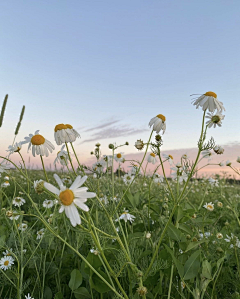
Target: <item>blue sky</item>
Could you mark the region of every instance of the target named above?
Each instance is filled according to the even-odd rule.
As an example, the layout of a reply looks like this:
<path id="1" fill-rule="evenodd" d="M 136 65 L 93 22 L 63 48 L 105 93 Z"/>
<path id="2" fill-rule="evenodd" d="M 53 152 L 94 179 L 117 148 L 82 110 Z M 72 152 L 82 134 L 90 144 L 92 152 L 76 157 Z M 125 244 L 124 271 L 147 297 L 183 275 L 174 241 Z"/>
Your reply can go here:
<path id="1" fill-rule="evenodd" d="M 22 105 L 26 105 L 26 111 L 17 141 L 23 140 L 25 136 L 39 129 L 41 134 L 54 143 L 53 130 L 57 123 L 71 123 L 79 132 L 82 138 L 75 143 L 77 151 L 82 159 L 86 161 L 97 140 L 103 145 L 103 151 L 108 154 L 107 145 L 111 142 L 121 143 L 128 141 L 130 146 L 122 150 L 127 153 L 135 153 L 134 141 L 141 138 L 146 141 L 150 132 L 148 125 L 150 119 L 160 113 L 165 115 L 167 120 L 167 128 L 164 138 L 163 150 L 196 147 L 199 134 L 202 115 L 202 111 L 192 106 L 190 94 L 211 91 L 217 92 L 219 100 L 223 102 L 226 110 L 222 128 L 212 129 L 209 132 L 219 144 L 228 144 L 234 142 L 240 142 L 239 127 L 240 64 L 239 60 L 240 46 L 239 32 L 240 24 L 240 1 L 234 1 L 189 1 L 182 0 L 154 1 L 135 0 L 131 1 L 61 1 L 9 1 L 0 2 L 0 52 L 0 98 L 4 98 L 5 94 L 9 93 L 9 100 L 1 132 L 1 141 L 0 150 L 2 154 L 11 142 Z"/>

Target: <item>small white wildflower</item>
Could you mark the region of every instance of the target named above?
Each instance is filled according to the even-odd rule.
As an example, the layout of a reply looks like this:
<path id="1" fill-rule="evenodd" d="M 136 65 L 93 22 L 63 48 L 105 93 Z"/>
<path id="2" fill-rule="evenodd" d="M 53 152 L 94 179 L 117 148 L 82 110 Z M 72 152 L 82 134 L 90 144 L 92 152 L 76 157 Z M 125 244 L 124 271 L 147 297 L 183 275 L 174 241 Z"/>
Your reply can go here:
<path id="1" fill-rule="evenodd" d="M 19 224 L 18 229 L 22 231 L 25 231 L 28 227 L 28 225 L 24 223 L 20 223 L 22 224 Z"/>
<path id="2" fill-rule="evenodd" d="M 133 220 L 134 222 L 135 216 L 132 215 L 128 213 L 128 210 L 125 210 L 118 219 L 114 220 L 117 221 L 118 221 L 122 219 L 126 222 L 129 220 L 132 224 Z"/>
<path id="3" fill-rule="evenodd" d="M 36 237 L 37 240 L 42 238 L 44 234 L 45 230 L 43 227 L 42 229 L 40 229 L 37 233 L 37 239 Z"/>
<path id="4" fill-rule="evenodd" d="M 53 200 L 51 200 L 45 199 L 43 203 L 43 207 L 48 208 L 49 208 L 53 207 L 54 203 Z"/>
<path id="5" fill-rule="evenodd" d="M 214 209 L 214 205 L 211 201 L 210 203 L 206 203 L 203 207 L 210 211 L 213 211 Z"/>
<path id="6" fill-rule="evenodd" d="M 0 261 L 0 268 L 5 271 L 11 268 L 11 267 L 14 263 L 14 259 L 10 256 L 5 256 L 1 258 Z"/>
<path id="7" fill-rule="evenodd" d="M 25 199 L 24 199 L 20 197 L 15 197 L 12 202 L 14 206 L 16 206 L 20 207 L 21 206 L 26 202 Z"/>

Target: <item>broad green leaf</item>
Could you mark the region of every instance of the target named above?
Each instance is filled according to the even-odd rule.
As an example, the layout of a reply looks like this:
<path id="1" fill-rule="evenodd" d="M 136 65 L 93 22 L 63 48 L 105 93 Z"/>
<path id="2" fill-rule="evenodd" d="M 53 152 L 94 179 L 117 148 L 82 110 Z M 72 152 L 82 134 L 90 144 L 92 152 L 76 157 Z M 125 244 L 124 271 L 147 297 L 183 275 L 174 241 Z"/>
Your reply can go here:
<path id="1" fill-rule="evenodd" d="M 176 222 L 178 223 L 183 216 L 184 216 L 184 212 L 182 207 L 180 206 L 178 206 L 177 210 L 175 214 L 176 214 Z"/>
<path id="2" fill-rule="evenodd" d="M 174 263 L 179 273 L 180 277 L 183 277 L 184 272 L 184 268 L 183 266 L 177 258 L 176 260 L 176 256 L 175 258 L 173 251 L 165 244 L 164 245 L 166 249 L 171 255 Z"/>
<path id="3" fill-rule="evenodd" d="M 211 264 L 206 260 L 205 259 L 202 263 L 202 275 L 207 278 L 210 279 L 212 278 L 211 272 L 212 270 Z"/>
<path id="4" fill-rule="evenodd" d="M 74 294 L 76 299 L 80 299 L 91 298 L 91 296 L 87 289 L 85 287 L 81 287 L 77 289 L 74 292 Z"/>
<path id="5" fill-rule="evenodd" d="M 196 277 L 200 268 L 200 250 L 197 250 L 189 257 L 185 264 L 184 269 L 184 280 L 186 280 L 191 279 Z"/>
<path id="6" fill-rule="evenodd" d="M 186 232 L 191 235 L 192 235 L 193 232 L 189 226 L 185 224 L 181 223 L 180 222 L 178 228 Z"/>
<path id="7" fill-rule="evenodd" d="M 71 273 L 71 277 L 69 282 L 69 286 L 72 291 L 76 290 L 82 283 L 82 275 L 78 269 L 74 269 Z"/>
<path id="8" fill-rule="evenodd" d="M 59 292 L 55 294 L 54 299 L 63 299 L 63 296 L 61 292 Z"/>
<path id="9" fill-rule="evenodd" d="M 183 233 L 179 230 L 172 224 L 170 224 L 167 229 L 168 234 L 171 239 L 179 242 L 186 242 L 186 239 Z"/>
<path id="10" fill-rule="evenodd" d="M 97 274 L 93 273 L 90 279 L 90 284 L 92 288 L 93 288 L 100 293 L 103 293 L 107 292 L 111 290 L 105 283 Z M 107 275 L 107 274 L 100 270 L 98 270 L 98 272 L 109 284 L 109 279 Z"/>

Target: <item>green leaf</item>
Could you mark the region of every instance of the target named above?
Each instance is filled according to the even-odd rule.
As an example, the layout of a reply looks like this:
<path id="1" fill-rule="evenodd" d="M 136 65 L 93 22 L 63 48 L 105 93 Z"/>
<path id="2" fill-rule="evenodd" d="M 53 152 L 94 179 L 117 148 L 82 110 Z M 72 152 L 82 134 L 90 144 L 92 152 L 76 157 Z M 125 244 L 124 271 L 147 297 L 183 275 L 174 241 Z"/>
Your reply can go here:
<path id="1" fill-rule="evenodd" d="M 202 264 L 202 275 L 207 278 L 210 279 L 212 278 L 211 272 L 212 270 L 211 264 L 206 260 L 204 260 Z"/>
<path id="2" fill-rule="evenodd" d="M 186 232 L 191 235 L 192 235 L 193 231 L 190 229 L 188 225 L 181 223 L 180 222 L 178 228 Z"/>
<path id="3" fill-rule="evenodd" d="M 188 259 L 185 264 L 184 269 L 184 278 L 182 279 L 186 280 L 191 279 L 196 277 L 200 268 L 200 250 L 196 251 L 188 258 Z"/>
<path id="4" fill-rule="evenodd" d="M 74 269 L 71 273 L 71 277 L 69 282 L 69 286 L 72 291 L 76 290 L 82 283 L 82 275 L 78 269 Z"/>
<path id="5" fill-rule="evenodd" d="M 167 229 L 168 234 L 171 239 L 179 242 L 186 242 L 186 239 L 183 233 L 179 230 L 172 224 L 170 224 Z"/>
<path id="6" fill-rule="evenodd" d="M 59 292 L 55 294 L 54 299 L 63 299 L 63 296 L 61 292 Z"/>
<path id="7" fill-rule="evenodd" d="M 176 217 L 176 222 L 178 223 L 183 216 L 184 216 L 184 212 L 182 207 L 180 206 L 178 206 L 176 213 L 175 211 Z"/>
<path id="8" fill-rule="evenodd" d="M 89 252 L 88 257 L 87 255 L 87 260 L 91 265 L 91 266 L 95 268 L 96 270 L 102 266 L 102 263 L 99 258 L 97 254 L 96 256 L 94 253 Z M 85 264 L 85 270 L 84 268 L 85 273 L 90 274 L 90 269 L 86 263 Z"/>
<path id="9" fill-rule="evenodd" d="M 91 296 L 88 291 L 85 287 L 81 287 L 77 289 L 74 291 L 74 294 L 76 299 L 80 299 L 91 298 Z"/>
<path id="10" fill-rule="evenodd" d="M 198 245 L 207 241 L 205 240 L 200 240 L 202 241 L 194 242 L 190 242 L 188 245 L 186 250 L 184 251 L 187 252 L 194 248 L 200 246 Z"/>
<path id="11" fill-rule="evenodd" d="M 107 292 L 111 290 L 105 283 L 97 274 L 93 273 L 93 274 L 90 279 L 90 284 L 92 288 L 93 288 L 100 293 L 103 293 Z M 100 270 L 98 270 L 98 273 L 109 283 L 110 283 L 107 274 Z"/>
<path id="12" fill-rule="evenodd" d="M 44 299 L 52 299 L 52 297 L 53 295 L 51 290 L 50 287 L 46 286 L 44 290 Z"/>
<path id="13" fill-rule="evenodd" d="M 164 245 L 166 249 L 171 255 L 174 263 L 179 273 L 180 277 L 183 277 L 184 272 L 184 268 L 183 266 L 177 258 L 176 260 L 176 256 L 175 258 L 173 251 L 165 244 Z"/>
<path id="14" fill-rule="evenodd" d="M 128 235 L 128 243 L 133 240 L 136 239 L 142 238 L 143 240 L 144 234 L 143 232 L 134 232 L 136 233 L 132 233 Z"/>

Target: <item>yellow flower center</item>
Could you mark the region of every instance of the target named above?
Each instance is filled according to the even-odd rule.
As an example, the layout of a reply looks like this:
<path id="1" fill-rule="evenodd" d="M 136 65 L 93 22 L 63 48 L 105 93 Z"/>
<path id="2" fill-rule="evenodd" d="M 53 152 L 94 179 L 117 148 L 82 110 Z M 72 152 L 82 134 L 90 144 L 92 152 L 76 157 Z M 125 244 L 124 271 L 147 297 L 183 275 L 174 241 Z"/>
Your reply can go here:
<path id="1" fill-rule="evenodd" d="M 5 184 L 9 184 L 9 181 L 5 181 Z"/>
<path id="2" fill-rule="evenodd" d="M 170 157 L 173 161 L 173 156 L 171 155 L 169 155 L 169 159 Z"/>
<path id="3" fill-rule="evenodd" d="M 67 125 L 62 124 L 58 124 L 57 126 L 56 124 L 54 131 L 57 132 L 58 130 L 67 129 L 68 128 Z"/>
<path id="4" fill-rule="evenodd" d="M 9 262 L 7 259 L 4 263 L 5 266 L 8 266 Z"/>
<path id="5" fill-rule="evenodd" d="M 122 156 L 119 152 L 117 155 L 117 158 L 121 158 Z"/>
<path id="6" fill-rule="evenodd" d="M 215 98 L 217 98 L 217 94 L 211 91 L 207 92 L 203 95 L 207 96 L 211 96 Z"/>
<path id="7" fill-rule="evenodd" d="M 153 153 L 149 154 L 153 157 L 155 157 L 155 154 Z"/>
<path id="8" fill-rule="evenodd" d="M 31 139 L 31 143 L 34 145 L 39 145 L 44 144 L 45 140 L 45 138 L 41 135 L 37 134 L 39 135 L 34 135 Z"/>
<path id="9" fill-rule="evenodd" d="M 129 213 L 127 212 L 123 212 L 122 215 L 127 214 Z"/>
<path id="10" fill-rule="evenodd" d="M 73 128 L 70 124 L 66 124 L 64 125 L 68 127 L 66 128 L 72 129 Z"/>
<path id="11" fill-rule="evenodd" d="M 157 117 L 160 118 L 164 123 L 166 121 L 166 117 L 164 115 L 160 114 L 158 114 Z"/>
<path id="12" fill-rule="evenodd" d="M 207 205 L 207 208 L 212 209 L 214 207 L 211 205 Z"/>
<path id="13" fill-rule="evenodd" d="M 63 191 L 59 194 L 59 197 L 62 204 L 67 206 L 71 205 L 74 199 L 74 195 L 72 191 L 73 190 L 67 189 Z"/>

